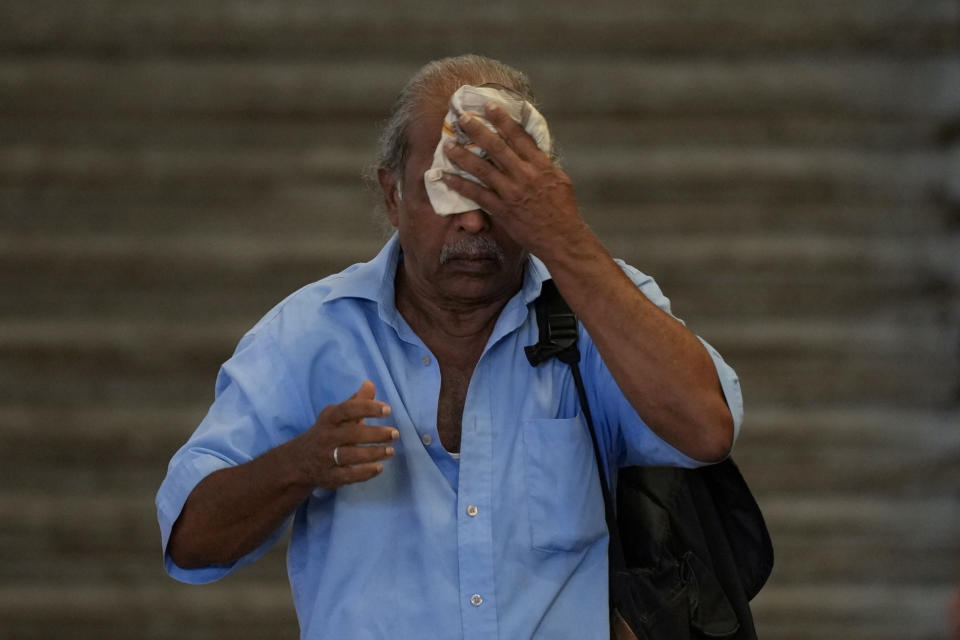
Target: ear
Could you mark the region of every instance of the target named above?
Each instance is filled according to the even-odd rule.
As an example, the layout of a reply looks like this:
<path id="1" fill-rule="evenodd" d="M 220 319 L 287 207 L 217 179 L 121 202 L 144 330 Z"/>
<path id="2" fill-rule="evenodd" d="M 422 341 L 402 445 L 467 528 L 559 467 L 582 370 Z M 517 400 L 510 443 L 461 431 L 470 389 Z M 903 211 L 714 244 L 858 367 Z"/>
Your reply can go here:
<path id="1" fill-rule="evenodd" d="M 387 169 L 380 167 L 377 174 L 379 182 L 384 195 L 384 200 L 389 220 L 394 227 L 399 226 L 399 210 L 400 200 L 398 186 L 394 175 Z"/>

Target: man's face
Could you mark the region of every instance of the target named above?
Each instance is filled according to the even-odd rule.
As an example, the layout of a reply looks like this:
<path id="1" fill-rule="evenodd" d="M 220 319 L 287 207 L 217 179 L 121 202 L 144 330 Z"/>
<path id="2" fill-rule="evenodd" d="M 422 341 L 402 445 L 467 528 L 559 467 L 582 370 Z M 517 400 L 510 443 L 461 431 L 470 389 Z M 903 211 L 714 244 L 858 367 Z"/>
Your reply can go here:
<path id="1" fill-rule="evenodd" d="M 422 175 L 431 166 L 434 152 L 440 138 L 442 122 L 447 110 L 447 103 L 433 103 L 420 108 L 412 121 L 409 133 L 407 161 L 402 180 L 402 198 L 398 198 L 392 188 L 392 181 L 381 176 L 391 222 L 397 228 L 404 257 L 402 268 L 409 283 L 417 292 L 454 302 L 473 304 L 507 298 L 520 289 L 527 253 L 496 225 L 495 219 L 479 210 L 439 217 L 431 206 Z"/>

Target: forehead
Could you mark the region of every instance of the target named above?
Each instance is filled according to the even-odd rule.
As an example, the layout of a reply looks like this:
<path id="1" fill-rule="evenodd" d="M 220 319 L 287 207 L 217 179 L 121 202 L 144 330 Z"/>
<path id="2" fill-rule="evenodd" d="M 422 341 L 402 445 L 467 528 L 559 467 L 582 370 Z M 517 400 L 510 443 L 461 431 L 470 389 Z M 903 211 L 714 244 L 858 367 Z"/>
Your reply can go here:
<path id="1" fill-rule="evenodd" d="M 432 99 L 417 105 L 413 110 L 410 121 L 407 140 L 408 150 L 408 157 L 414 158 L 427 154 L 432 155 L 440 139 L 443 118 L 447 114 L 449 97 L 445 99 Z"/>

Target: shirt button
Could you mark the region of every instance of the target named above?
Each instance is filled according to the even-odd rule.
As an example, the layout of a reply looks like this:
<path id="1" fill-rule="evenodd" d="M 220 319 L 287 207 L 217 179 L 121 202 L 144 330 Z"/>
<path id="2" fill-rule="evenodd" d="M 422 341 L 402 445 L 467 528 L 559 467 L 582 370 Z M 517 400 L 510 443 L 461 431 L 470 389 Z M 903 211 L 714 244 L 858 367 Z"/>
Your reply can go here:
<path id="1" fill-rule="evenodd" d="M 472 517 L 476 516 L 478 514 L 478 510 L 477 506 L 473 505 L 469 505 L 466 510 L 467 514 Z"/>
<path id="2" fill-rule="evenodd" d="M 421 360 L 424 366 L 429 366 L 431 361 L 430 357 L 426 355 L 424 355 Z"/>
<path id="3" fill-rule="evenodd" d="M 423 434 L 421 438 L 422 443 L 426 446 L 429 446 L 432 442 L 432 438 L 430 434 Z"/>
<path id="4" fill-rule="evenodd" d="M 471 604 L 474 606 L 480 606 L 483 602 L 483 598 L 478 594 L 473 594 L 470 599 Z"/>

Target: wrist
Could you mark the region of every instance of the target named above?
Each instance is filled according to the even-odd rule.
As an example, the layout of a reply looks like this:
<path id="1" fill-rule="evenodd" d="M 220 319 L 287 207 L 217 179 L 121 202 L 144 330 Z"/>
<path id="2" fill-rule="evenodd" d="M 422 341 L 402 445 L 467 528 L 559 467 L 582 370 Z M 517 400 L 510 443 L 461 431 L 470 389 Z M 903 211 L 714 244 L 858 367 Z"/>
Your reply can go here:
<path id="1" fill-rule="evenodd" d="M 311 463 L 307 452 L 310 448 L 304 440 L 309 437 L 309 430 L 266 453 L 274 458 L 273 463 L 275 475 L 288 490 L 301 491 L 309 491 L 313 489 L 315 484 L 312 480 Z"/>
<path id="2" fill-rule="evenodd" d="M 567 229 L 558 232 L 531 252 L 547 265 L 547 269 L 555 276 L 561 276 L 565 273 L 576 273 L 583 274 L 588 269 L 591 262 L 599 260 L 606 261 L 612 260 L 609 253 L 589 227 L 582 220 L 578 220 L 576 224 Z"/>

